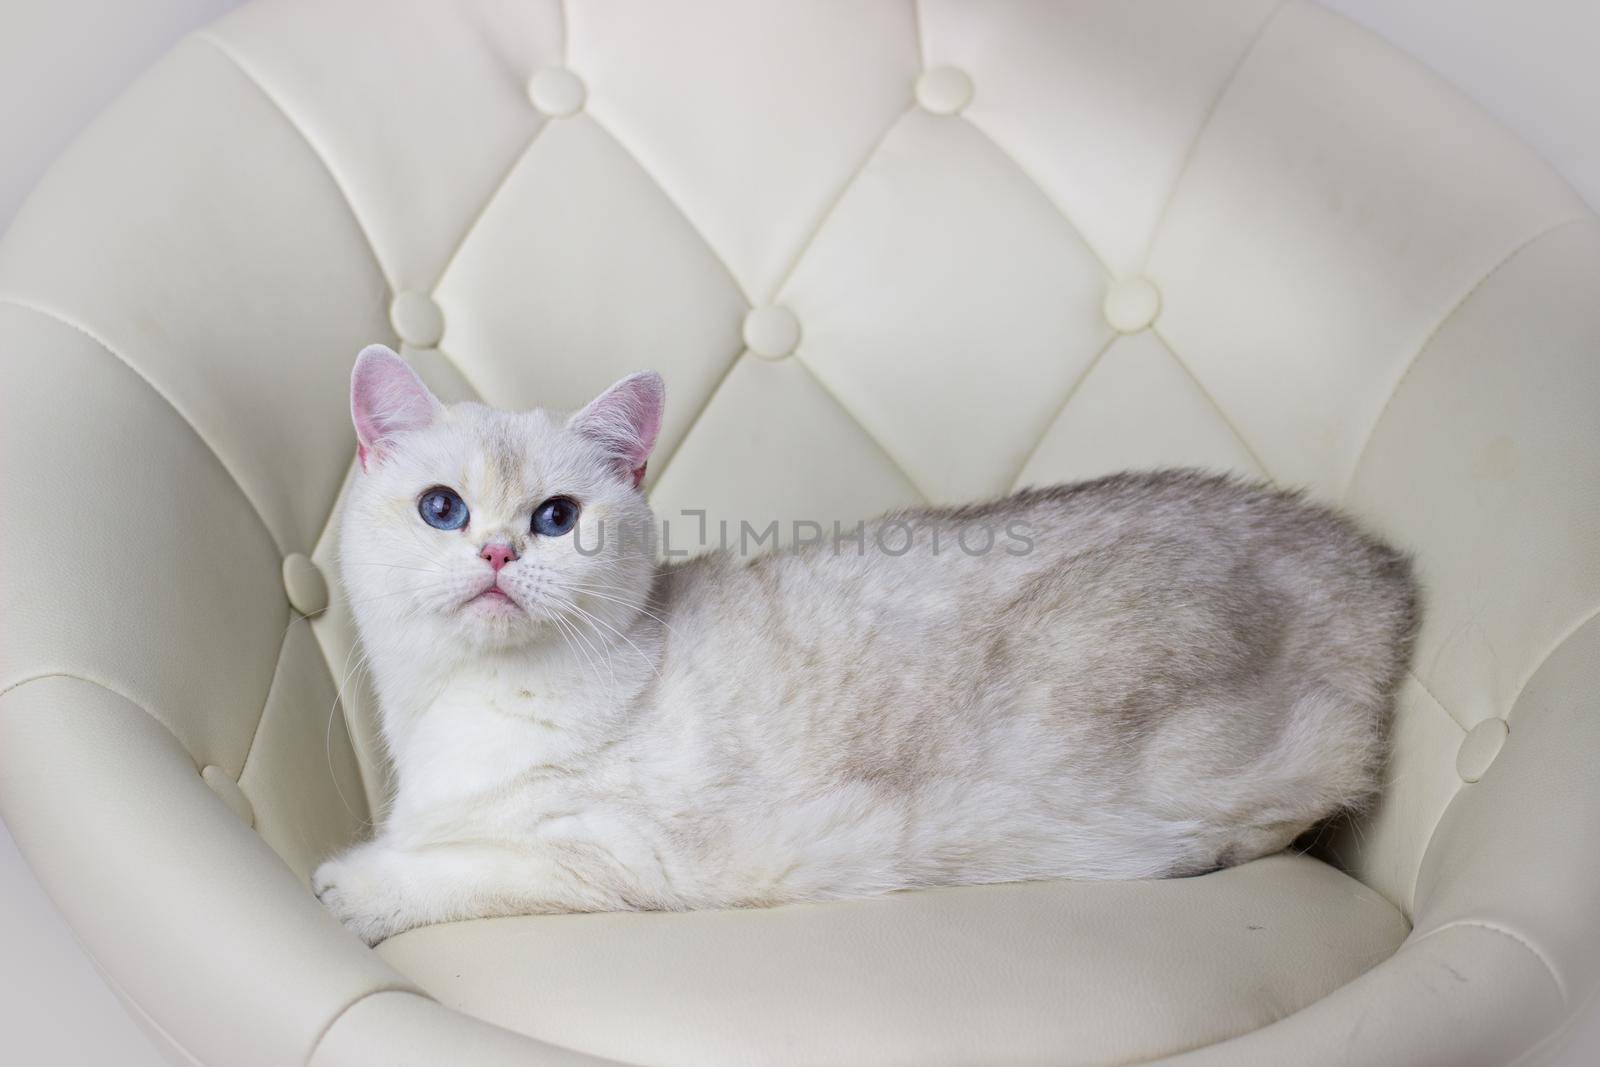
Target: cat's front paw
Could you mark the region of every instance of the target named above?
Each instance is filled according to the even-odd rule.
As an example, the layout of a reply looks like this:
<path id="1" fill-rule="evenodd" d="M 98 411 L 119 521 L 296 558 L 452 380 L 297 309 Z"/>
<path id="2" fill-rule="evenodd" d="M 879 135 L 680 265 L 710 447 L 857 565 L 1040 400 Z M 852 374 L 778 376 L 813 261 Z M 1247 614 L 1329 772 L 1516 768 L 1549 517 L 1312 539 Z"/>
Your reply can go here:
<path id="1" fill-rule="evenodd" d="M 318 900 L 345 926 L 371 946 L 415 925 L 395 891 L 391 881 L 383 877 L 381 866 L 369 851 L 357 850 L 319 865 L 312 876 L 311 887 Z"/>

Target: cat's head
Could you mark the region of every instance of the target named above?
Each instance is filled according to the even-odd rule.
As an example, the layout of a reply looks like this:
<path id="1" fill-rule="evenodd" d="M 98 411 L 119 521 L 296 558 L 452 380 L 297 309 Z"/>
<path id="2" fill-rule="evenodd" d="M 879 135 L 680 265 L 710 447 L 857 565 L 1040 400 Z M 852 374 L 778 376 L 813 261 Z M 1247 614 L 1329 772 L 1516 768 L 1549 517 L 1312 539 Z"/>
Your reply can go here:
<path id="1" fill-rule="evenodd" d="M 366 639 L 403 633 L 445 653 L 508 648 L 576 635 L 593 637 L 632 622 L 647 600 L 654 562 L 639 536 L 652 521 L 640 484 L 661 423 L 665 384 L 649 371 L 622 379 L 570 418 L 543 410 L 504 412 L 477 403 L 441 404 L 402 359 L 380 345 L 361 352 L 352 375 L 351 404 L 360 461 L 341 530 L 341 575 Z"/>

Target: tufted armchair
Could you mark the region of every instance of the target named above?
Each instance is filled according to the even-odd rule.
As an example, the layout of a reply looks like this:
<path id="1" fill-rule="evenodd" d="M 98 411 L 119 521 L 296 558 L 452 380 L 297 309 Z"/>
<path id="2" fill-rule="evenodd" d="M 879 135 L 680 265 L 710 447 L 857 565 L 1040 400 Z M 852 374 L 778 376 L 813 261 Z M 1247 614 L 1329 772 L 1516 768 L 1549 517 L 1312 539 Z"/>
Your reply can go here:
<path id="1" fill-rule="evenodd" d="M 5 510 L 0 656 L 0 815 L 110 984 L 175 1060 L 208 1064 L 1062 1064 L 1497 1063 L 1548 1055 L 1600 986 L 1600 272 L 1600 220 L 1526 148 L 1418 65 L 1308 0 L 923 0 L 638 2 L 293 0 L 249 5 L 179 46 L 91 128 L 46 177 L 0 245 Z M 349 618 L 333 589 L 337 506 L 354 457 L 344 390 L 355 351 L 387 339 L 444 398 L 563 408 L 640 366 L 664 372 L 672 397 L 648 488 L 662 515 L 847 522 L 896 504 L 961 501 L 1137 465 L 1203 464 L 1310 488 L 1414 551 L 1427 589 L 1426 623 L 1399 703 L 1394 757 L 1381 806 L 1300 853 L 1184 881 L 996 886 L 768 911 L 507 918 L 419 929 L 369 951 L 322 911 L 305 884 L 319 858 L 366 832 L 384 804 L 385 767 Z"/>

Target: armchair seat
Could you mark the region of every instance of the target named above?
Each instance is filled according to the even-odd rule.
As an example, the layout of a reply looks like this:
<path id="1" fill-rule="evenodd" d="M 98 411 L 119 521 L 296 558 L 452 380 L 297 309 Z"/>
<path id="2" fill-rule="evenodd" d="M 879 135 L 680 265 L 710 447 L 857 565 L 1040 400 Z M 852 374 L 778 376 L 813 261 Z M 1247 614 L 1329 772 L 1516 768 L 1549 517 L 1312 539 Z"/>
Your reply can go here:
<path id="1" fill-rule="evenodd" d="M 1283 854 L 1208 875 L 1166 881 L 1021 884 L 922 891 L 870 900 L 726 912 L 518 917 L 446 924 L 409 931 L 378 946 L 380 955 L 442 1004 L 546 1042 L 623 1062 L 679 1067 L 880 1062 L 950 1065 L 988 1062 L 1063 1067 L 1148 1060 L 1254 1031 L 1332 992 L 1391 955 L 1411 929 L 1402 914 L 1376 892 L 1310 856 Z"/>

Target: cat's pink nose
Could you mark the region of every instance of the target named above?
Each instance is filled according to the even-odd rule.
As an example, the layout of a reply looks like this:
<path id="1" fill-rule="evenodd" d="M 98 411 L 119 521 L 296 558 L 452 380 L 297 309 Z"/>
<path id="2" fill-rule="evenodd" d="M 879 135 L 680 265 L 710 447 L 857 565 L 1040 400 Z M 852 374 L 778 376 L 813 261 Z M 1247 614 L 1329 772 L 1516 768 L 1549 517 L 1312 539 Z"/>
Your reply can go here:
<path id="1" fill-rule="evenodd" d="M 509 544 L 501 543 L 489 543 L 482 548 L 479 554 L 481 558 L 488 562 L 492 569 L 497 572 L 510 562 L 518 559 L 518 555 Z"/>

